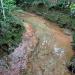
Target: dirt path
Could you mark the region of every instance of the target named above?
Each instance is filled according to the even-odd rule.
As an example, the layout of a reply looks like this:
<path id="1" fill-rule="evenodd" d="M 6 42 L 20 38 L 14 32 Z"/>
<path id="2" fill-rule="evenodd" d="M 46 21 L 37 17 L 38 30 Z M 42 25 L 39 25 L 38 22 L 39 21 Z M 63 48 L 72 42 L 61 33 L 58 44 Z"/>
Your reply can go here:
<path id="1" fill-rule="evenodd" d="M 66 48 L 67 51 L 68 49 L 67 53 L 68 51 L 67 55 L 68 53 L 68 58 L 69 58 L 72 52 L 71 49 L 71 43 L 69 43 L 73 40 L 71 40 L 71 36 L 65 35 L 64 31 L 60 28 L 58 26 L 56 23 L 53 23 L 46 20 L 42 17 L 38 16 L 34 14 L 26 13 L 26 12 L 22 14 L 18 13 L 18 15 L 16 15 L 25 21 L 29 23 L 33 26 L 36 31 L 39 31 L 39 34 L 41 30 L 44 34 L 45 31 L 50 31 L 47 33 L 51 33 L 52 35 L 55 39 L 55 41 L 59 42 L 61 47 L 65 48 L 64 47 Z M 37 35 L 38 35 L 38 34 L 37 33 Z"/>
<path id="2" fill-rule="evenodd" d="M 71 36 L 69 36 L 65 35 L 62 29 L 58 27 L 55 23 L 50 22 L 39 16 L 33 14 L 27 13 L 26 12 L 21 14 L 19 12 L 17 16 L 24 20 L 26 22 L 30 23 L 32 25 L 33 29 L 37 30 L 36 31 L 36 35 L 39 39 L 39 43 L 38 46 L 37 46 L 32 54 L 32 57 L 29 57 L 30 64 L 29 62 L 28 66 L 29 64 L 28 69 L 29 70 L 27 74 L 28 75 L 69 75 L 69 74 L 65 66 L 66 66 L 66 61 L 71 57 L 72 53 L 71 46 L 70 47 L 71 43 L 70 45 L 71 40 Z"/>

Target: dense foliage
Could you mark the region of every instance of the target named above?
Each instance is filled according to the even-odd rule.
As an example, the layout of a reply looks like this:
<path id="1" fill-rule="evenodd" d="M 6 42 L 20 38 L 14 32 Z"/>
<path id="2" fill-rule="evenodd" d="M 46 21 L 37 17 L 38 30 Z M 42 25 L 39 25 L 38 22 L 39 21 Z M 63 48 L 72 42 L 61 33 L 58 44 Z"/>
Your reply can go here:
<path id="1" fill-rule="evenodd" d="M 1 7 L 0 12 L 0 57 L 11 53 L 14 49 L 17 45 L 18 47 L 18 45 L 21 40 L 22 33 L 24 28 L 23 29 L 22 23 L 18 18 L 13 15 L 12 15 L 11 11 L 16 7 L 14 4 L 15 3 L 14 0 L 4 0 L 3 3 L 3 8 L 1 4 L 0 5 L 0 9 Z"/>

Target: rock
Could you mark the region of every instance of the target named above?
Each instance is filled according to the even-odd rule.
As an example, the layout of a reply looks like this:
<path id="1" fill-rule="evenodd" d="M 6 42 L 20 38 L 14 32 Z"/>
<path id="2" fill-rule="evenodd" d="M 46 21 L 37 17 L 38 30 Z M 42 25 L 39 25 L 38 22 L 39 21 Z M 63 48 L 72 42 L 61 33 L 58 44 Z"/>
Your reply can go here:
<path id="1" fill-rule="evenodd" d="M 65 34 L 70 36 L 71 34 L 72 36 L 72 32 L 68 29 L 64 29 L 64 32 Z"/>
<path id="2" fill-rule="evenodd" d="M 59 56 L 65 55 L 64 54 L 64 49 L 62 48 L 60 48 L 55 45 L 54 46 L 54 53 Z"/>

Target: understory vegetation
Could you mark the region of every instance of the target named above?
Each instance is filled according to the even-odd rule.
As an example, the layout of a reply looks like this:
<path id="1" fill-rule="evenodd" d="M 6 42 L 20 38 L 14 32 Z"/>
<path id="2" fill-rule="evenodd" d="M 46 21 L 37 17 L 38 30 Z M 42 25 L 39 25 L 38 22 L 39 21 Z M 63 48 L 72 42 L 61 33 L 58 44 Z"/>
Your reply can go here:
<path id="1" fill-rule="evenodd" d="M 24 30 L 22 22 L 16 17 L 17 16 L 12 15 L 11 11 L 12 13 L 13 9 L 15 9 L 16 6 L 14 5 L 15 1 L 13 0 L 1 0 L 0 5 L 0 9 L 1 7 L 0 12 L 0 57 L 5 56 L 3 55 L 7 55 L 14 51 L 14 48 L 16 48 L 21 40 L 23 30 Z"/>

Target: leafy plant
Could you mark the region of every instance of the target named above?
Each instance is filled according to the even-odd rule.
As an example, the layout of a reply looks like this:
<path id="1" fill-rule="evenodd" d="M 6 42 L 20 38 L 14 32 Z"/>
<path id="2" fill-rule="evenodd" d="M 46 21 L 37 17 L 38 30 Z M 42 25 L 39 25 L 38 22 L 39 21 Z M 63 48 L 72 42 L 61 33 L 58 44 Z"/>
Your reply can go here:
<path id="1" fill-rule="evenodd" d="M 24 29 L 22 22 L 15 16 L 11 14 L 11 10 L 12 12 L 14 5 L 15 7 L 14 3 L 14 0 L 4 0 L 3 2 L 2 0 L 3 6 L 1 4 L 1 9 L 2 7 L 1 12 L 0 16 L 1 15 L 5 15 L 5 19 L 4 16 L 1 16 L 0 19 L 0 56 L 4 56 L 5 54 L 9 54 L 14 51 L 14 50 L 18 45 L 21 41 L 22 33 Z M 2 11 L 6 12 L 3 14 L 3 12 Z"/>
<path id="2" fill-rule="evenodd" d="M 70 11 L 72 16 L 74 16 L 75 14 L 75 3 L 71 3 L 70 6 Z"/>

